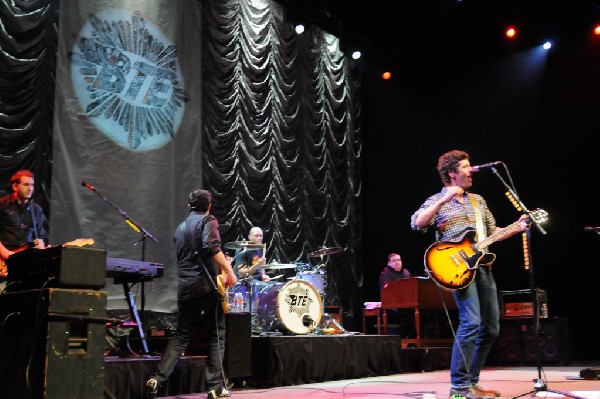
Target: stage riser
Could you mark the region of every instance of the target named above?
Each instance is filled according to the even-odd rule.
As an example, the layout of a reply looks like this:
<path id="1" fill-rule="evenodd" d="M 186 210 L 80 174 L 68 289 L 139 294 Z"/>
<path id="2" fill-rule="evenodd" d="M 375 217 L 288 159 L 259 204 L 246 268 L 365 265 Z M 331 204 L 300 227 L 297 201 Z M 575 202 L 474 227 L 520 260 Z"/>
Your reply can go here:
<path id="1" fill-rule="evenodd" d="M 231 377 L 236 384 L 244 381 L 248 387 L 264 388 L 389 375 L 402 373 L 441 370 L 449 368 L 450 348 L 412 348 L 402 349 L 399 336 L 358 335 L 354 336 L 291 336 L 251 337 L 252 375 L 242 378 Z M 111 358 L 106 367 L 106 386 L 118 399 L 136 399 L 140 397 L 145 380 L 154 368 L 160 358 L 156 357 L 152 359 L 125 359 Z M 204 392 L 206 388 L 204 373 L 204 356 L 181 359 L 167 386 L 159 392 L 160 396 L 174 396 L 182 394 Z"/>

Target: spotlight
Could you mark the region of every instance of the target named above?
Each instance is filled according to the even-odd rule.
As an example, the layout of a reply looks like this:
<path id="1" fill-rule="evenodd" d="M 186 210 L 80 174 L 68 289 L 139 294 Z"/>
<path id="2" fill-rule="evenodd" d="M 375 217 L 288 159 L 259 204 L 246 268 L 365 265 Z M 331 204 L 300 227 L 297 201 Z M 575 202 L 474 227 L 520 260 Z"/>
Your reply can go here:
<path id="1" fill-rule="evenodd" d="M 362 55 L 360 51 L 356 50 L 354 51 L 353 51 L 351 56 L 352 58 L 352 59 L 356 60 L 362 57 L 360 56 Z"/>
<path id="2" fill-rule="evenodd" d="M 600 24 L 596 24 L 594 27 L 593 31 L 594 35 L 599 36 L 600 36 Z"/>
<path id="3" fill-rule="evenodd" d="M 387 80 L 391 79 L 391 72 L 387 71 L 383 72 L 381 76 L 383 80 Z"/>
<path id="4" fill-rule="evenodd" d="M 543 48 L 546 50 L 550 49 L 552 47 L 552 43 L 549 41 L 548 41 L 543 44 Z"/>
<path id="5" fill-rule="evenodd" d="M 298 34 L 302 34 L 304 32 L 305 28 L 303 24 L 297 24 L 295 27 L 295 32 Z"/>
<path id="6" fill-rule="evenodd" d="M 505 36 L 509 39 L 515 39 L 517 36 L 517 28 L 514 26 L 508 26 L 505 31 Z"/>

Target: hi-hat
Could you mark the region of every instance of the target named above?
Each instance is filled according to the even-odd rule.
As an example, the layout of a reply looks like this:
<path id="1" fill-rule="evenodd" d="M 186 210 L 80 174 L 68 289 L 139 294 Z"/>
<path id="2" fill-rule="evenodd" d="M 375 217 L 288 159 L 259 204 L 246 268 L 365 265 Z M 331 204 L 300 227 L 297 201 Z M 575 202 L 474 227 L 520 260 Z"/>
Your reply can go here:
<path id="1" fill-rule="evenodd" d="M 225 248 L 230 249 L 241 249 L 245 248 L 254 249 L 260 249 L 265 247 L 265 245 L 261 243 L 257 243 L 250 241 L 232 241 L 234 242 L 229 242 L 225 244 L 224 245 Z"/>
<path id="2" fill-rule="evenodd" d="M 326 247 L 322 247 L 322 248 L 309 254 L 310 257 L 316 257 L 334 254 L 340 252 L 344 251 L 344 249 L 339 247 L 329 247 L 331 248 Z"/>

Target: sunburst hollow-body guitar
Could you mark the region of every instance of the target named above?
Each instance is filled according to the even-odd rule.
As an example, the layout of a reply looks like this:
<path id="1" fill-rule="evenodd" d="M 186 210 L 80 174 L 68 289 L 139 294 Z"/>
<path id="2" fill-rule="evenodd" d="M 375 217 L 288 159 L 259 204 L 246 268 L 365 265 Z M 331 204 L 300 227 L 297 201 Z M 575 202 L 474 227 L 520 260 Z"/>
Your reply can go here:
<path id="1" fill-rule="evenodd" d="M 439 287 L 450 291 L 465 289 L 473 280 L 479 265 L 490 264 L 495 260 L 495 254 L 486 251 L 487 246 L 505 237 L 518 231 L 521 227 L 521 221 L 519 220 L 478 242 L 475 242 L 476 232 L 471 229 L 467 230 L 459 241 L 437 241 L 426 250 L 424 258 L 425 268 L 428 274 Z M 546 221 L 548 216 L 546 211 L 539 209 L 530 213 L 527 222 L 535 221 L 539 223 Z"/>

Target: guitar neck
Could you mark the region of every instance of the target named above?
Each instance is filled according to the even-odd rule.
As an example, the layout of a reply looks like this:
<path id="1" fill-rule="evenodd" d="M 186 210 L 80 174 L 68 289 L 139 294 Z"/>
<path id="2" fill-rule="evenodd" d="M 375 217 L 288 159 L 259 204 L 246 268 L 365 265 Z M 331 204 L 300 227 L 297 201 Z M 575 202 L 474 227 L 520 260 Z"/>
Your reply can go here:
<path id="1" fill-rule="evenodd" d="M 474 247 L 478 250 L 482 250 L 486 248 L 493 243 L 506 237 L 516 232 L 520 229 L 520 225 L 521 221 L 519 220 L 499 231 L 474 244 Z"/>

